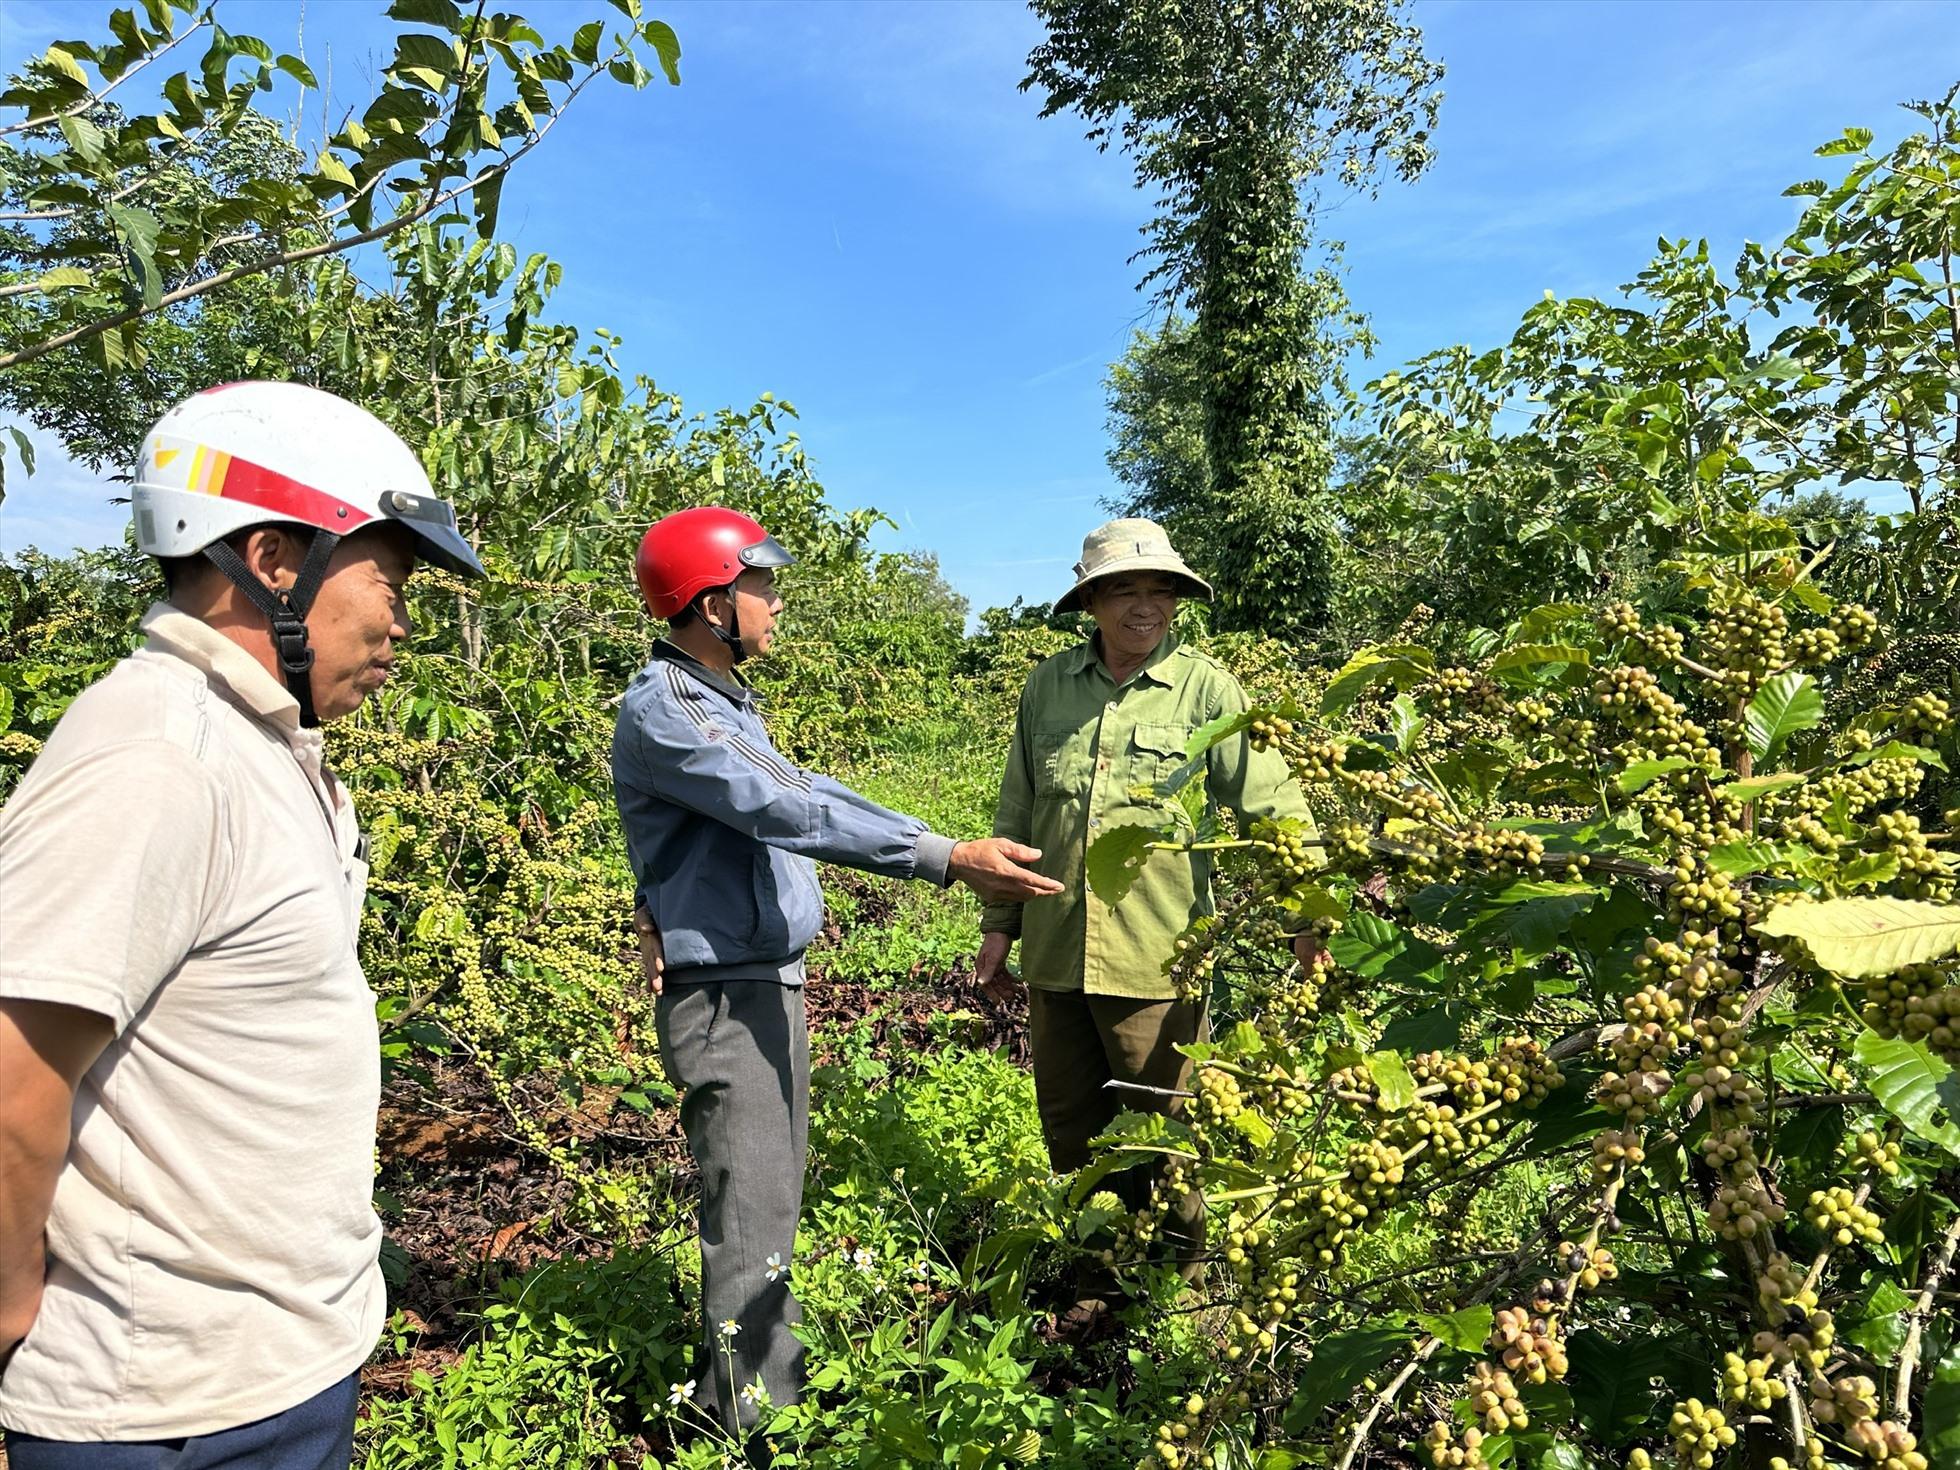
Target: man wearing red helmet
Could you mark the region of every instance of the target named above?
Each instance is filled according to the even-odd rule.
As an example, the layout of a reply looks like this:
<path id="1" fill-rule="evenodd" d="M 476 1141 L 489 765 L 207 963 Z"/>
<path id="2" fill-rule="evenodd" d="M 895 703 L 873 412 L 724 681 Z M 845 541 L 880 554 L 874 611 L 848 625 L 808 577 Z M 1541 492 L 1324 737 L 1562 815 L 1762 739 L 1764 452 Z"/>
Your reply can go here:
<path id="1" fill-rule="evenodd" d="M 807 1149 L 809 1058 L 803 999 L 803 953 L 822 925 L 823 905 L 816 859 L 890 876 L 969 884 L 989 902 L 1020 902 L 1061 892 L 1061 884 L 1023 867 L 1040 859 L 1039 851 L 999 837 L 960 843 L 785 759 L 772 745 L 737 664 L 770 648 L 783 604 L 774 577 L 794 560 L 757 522 L 732 510 L 710 507 L 677 512 L 652 526 L 642 542 L 635 571 L 650 612 L 670 626 L 623 700 L 612 753 L 615 791 L 637 884 L 636 916 L 653 988 L 663 1066 L 683 1095 L 681 1121 L 701 1174 L 702 1313 L 707 1336 L 702 1398 L 733 1429 L 756 1418 L 754 1383 L 777 1405 L 793 1401 L 802 1385 L 802 1348 L 789 1329 L 799 1316 L 787 1277 L 800 1210 Z"/>

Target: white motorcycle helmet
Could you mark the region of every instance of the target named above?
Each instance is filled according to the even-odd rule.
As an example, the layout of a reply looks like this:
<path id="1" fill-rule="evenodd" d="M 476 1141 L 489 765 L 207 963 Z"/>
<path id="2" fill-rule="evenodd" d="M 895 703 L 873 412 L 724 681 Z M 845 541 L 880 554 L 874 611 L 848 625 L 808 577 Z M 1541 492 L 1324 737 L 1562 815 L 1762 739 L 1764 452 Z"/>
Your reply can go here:
<path id="1" fill-rule="evenodd" d="M 417 456 L 393 431 L 366 410 L 323 390 L 292 382 L 240 382 L 209 389 L 172 408 L 145 438 L 132 494 L 137 546 L 159 559 L 204 555 L 252 600 L 271 622 L 286 683 L 300 704 L 302 724 L 315 725 L 309 674 L 313 659 L 304 622 L 338 541 L 364 526 L 386 520 L 413 531 L 419 556 L 468 578 L 485 574 L 475 552 L 458 530 L 451 503 L 436 496 Z M 224 538 L 242 529 L 269 524 L 304 526 L 315 533 L 293 588 L 277 593 L 254 576 Z"/>

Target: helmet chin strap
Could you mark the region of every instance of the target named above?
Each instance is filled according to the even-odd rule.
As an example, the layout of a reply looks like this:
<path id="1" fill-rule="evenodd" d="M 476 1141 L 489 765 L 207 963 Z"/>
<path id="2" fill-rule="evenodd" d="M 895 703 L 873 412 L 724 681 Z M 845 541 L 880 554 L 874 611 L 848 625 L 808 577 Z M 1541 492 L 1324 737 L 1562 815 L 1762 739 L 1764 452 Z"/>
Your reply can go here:
<path id="1" fill-rule="evenodd" d="M 712 622 L 707 623 L 715 637 L 730 649 L 733 663 L 738 665 L 746 660 L 749 654 L 741 635 L 739 620 L 739 610 L 733 583 L 722 589 L 729 603 L 728 628 Z"/>
<path id="2" fill-rule="evenodd" d="M 293 587 L 275 592 L 257 577 L 233 548 L 220 540 L 205 548 L 203 554 L 267 617 L 272 629 L 275 647 L 286 685 L 298 704 L 301 728 L 315 728 L 319 723 L 314 704 L 310 675 L 315 655 L 309 644 L 305 619 L 322 584 L 328 563 L 341 537 L 316 528 Z"/>

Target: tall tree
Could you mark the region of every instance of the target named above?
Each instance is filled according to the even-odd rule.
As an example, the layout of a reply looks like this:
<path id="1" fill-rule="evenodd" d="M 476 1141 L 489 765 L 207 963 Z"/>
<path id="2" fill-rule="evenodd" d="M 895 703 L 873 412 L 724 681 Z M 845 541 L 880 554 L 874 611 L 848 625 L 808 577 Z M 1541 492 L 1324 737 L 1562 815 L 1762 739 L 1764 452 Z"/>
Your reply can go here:
<path id="1" fill-rule="evenodd" d="M 1427 165 L 1441 68 L 1427 57 L 1400 0 L 1032 0 L 1050 34 L 1031 54 L 1024 87 L 1045 92 L 1044 116 L 1074 110 L 1100 148 L 1116 140 L 1134 159 L 1140 184 L 1159 191 L 1159 213 L 1146 229 L 1150 267 L 1141 284 L 1192 315 L 1191 366 L 1201 385 L 1206 474 L 1203 492 L 1171 518 L 1193 532 L 1191 549 L 1223 577 L 1221 613 L 1229 625 L 1301 633 L 1325 623 L 1332 589 L 1332 517 L 1325 489 L 1332 458 L 1324 401 L 1329 323 L 1348 320 L 1347 303 L 1328 273 L 1304 271 L 1318 181 L 1330 173 L 1350 188 L 1372 189 L 1385 170 L 1410 179 Z"/>

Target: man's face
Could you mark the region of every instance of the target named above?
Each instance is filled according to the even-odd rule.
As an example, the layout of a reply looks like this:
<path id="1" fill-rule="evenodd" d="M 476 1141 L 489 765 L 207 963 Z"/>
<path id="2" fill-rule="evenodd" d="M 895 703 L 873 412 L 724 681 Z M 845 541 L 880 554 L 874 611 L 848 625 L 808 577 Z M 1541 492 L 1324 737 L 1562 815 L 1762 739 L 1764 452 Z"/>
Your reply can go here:
<path id="1" fill-rule="evenodd" d="M 776 586 L 776 571 L 772 568 L 748 568 L 739 576 L 733 586 L 741 637 L 749 654 L 758 657 L 767 653 L 773 644 L 776 624 L 785 604 Z"/>
<path id="2" fill-rule="evenodd" d="M 338 544 L 306 621 L 315 660 L 310 677 L 316 713 L 322 721 L 348 716 L 390 677 L 397 643 L 406 641 L 412 631 L 403 589 L 414 567 L 413 535 L 397 527 L 384 525 L 357 534 Z"/>
<path id="3" fill-rule="evenodd" d="M 1128 659 L 1140 659 L 1152 652 L 1167 633 L 1179 601 L 1177 582 L 1161 573 L 1122 574 L 1095 581 L 1088 589 L 1088 609 L 1098 626 L 1105 653 Z"/>

